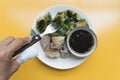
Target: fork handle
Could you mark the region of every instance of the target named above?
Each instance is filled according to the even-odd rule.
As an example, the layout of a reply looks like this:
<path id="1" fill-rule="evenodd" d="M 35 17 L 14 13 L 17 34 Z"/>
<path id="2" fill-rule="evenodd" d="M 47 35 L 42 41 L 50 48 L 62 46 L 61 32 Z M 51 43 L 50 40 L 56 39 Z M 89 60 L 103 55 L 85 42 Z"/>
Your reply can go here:
<path id="1" fill-rule="evenodd" d="M 23 51 L 25 50 L 40 40 L 41 40 L 41 36 L 38 34 L 34 36 L 33 35 L 31 43 L 29 43 L 23 46 L 12 55 L 12 57 L 14 57 L 19 54 Z"/>

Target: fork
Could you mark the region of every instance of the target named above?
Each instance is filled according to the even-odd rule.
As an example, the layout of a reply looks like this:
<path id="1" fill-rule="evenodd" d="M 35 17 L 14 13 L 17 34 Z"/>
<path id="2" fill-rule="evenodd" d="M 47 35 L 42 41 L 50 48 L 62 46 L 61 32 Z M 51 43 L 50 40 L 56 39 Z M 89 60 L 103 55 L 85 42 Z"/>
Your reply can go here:
<path id="1" fill-rule="evenodd" d="M 44 35 L 56 32 L 56 31 L 60 28 L 52 24 L 49 24 L 46 28 L 44 32 L 40 34 L 38 34 L 32 37 L 32 39 L 31 43 L 29 43 L 25 45 L 15 52 L 12 57 L 14 57 L 22 52 L 33 45 L 34 44 L 38 42 L 40 39 L 41 41 L 41 39 Z"/>

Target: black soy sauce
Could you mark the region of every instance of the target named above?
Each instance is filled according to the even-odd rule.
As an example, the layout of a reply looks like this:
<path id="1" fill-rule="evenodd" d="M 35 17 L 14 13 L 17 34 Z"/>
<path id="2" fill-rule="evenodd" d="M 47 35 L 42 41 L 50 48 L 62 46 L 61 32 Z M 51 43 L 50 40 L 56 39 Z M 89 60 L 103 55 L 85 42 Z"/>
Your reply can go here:
<path id="1" fill-rule="evenodd" d="M 74 32 L 73 32 L 71 36 L 70 37 L 69 43 L 71 48 L 75 51 L 79 53 L 84 53 L 90 50 L 91 48 L 94 44 L 94 40 L 92 36 L 88 31 L 82 30 L 78 30 Z"/>

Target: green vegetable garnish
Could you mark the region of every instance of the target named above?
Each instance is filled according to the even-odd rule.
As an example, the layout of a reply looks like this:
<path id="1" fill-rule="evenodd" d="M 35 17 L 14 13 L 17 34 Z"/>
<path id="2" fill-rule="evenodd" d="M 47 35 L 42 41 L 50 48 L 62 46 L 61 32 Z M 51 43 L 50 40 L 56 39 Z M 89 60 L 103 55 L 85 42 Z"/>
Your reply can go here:
<path id="1" fill-rule="evenodd" d="M 46 21 L 47 25 L 48 25 L 52 22 L 52 18 L 50 12 L 48 12 L 44 17 Z"/>
<path id="2" fill-rule="evenodd" d="M 68 11 L 67 9 L 66 14 L 69 18 L 72 18 L 73 16 L 72 12 L 69 10 Z"/>
<path id="3" fill-rule="evenodd" d="M 41 34 L 45 29 L 46 25 L 46 21 L 43 19 L 41 19 L 38 23 L 37 21 L 37 26 L 38 24 L 37 28 Z"/>
<path id="4" fill-rule="evenodd" d="M 37 22 L 37 28 L 40 33 L 44 32 L 44 31 L 49 24 L 52 23 L 56 26 L 59 27 L 61 28 L 55 32 L 55 35 L 66 36 L 68 35 L 70 31 L 76 27 L 82 27 L 80 26 L 84 27 L 82 26 L 86 27 L 90 27 L 89 26 L 86 20 L 82 18 L 81 17 L 79 14 L 71 10 L 64 10 L 66 11 L 58 12 L 54 18 L 52 19 L 50 12 L 49 12 L 42 17 L 42 19 Z"/>
<path id="5" fill-rule="evenodd" d="M 38 19 L 37 24 L 37 26 L 36 26 L 39 32 L 42 33 L 43 33 L 48 25 L 52 22 L 52 18 L 50 12 L 49 12 L 42 17 L 43 18 Z"/>

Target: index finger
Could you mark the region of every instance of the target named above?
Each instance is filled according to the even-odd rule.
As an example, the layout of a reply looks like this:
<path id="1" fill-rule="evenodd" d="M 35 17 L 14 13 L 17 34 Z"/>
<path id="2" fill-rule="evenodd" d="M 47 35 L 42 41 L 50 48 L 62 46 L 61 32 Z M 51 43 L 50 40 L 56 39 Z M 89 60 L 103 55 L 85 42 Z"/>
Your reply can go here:
<path id="1" fill-rule="evenodd" d="M 31 38 L 30 37 L 26 37 L 24 38 L 19 38 L 15 39 L 12 43 L 8 45 L 7 49 L 8 51 L 8 56 L 11 57 L 14 53 L 16 51 L 20 48 L 26 44 L 30 43 L 31 42 Z"/>
<path id="2" fill-rule="evenodd" d="M 15 40 L 15 38 L 11 36 L 4 39 L 5 40 L 0 41 L 0 46 L 6 46 L 10 44 L 11 42 Z"/>

